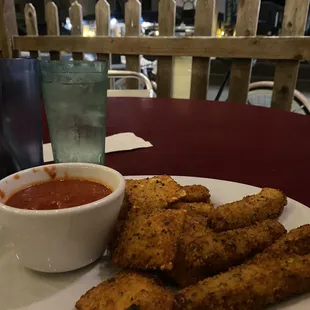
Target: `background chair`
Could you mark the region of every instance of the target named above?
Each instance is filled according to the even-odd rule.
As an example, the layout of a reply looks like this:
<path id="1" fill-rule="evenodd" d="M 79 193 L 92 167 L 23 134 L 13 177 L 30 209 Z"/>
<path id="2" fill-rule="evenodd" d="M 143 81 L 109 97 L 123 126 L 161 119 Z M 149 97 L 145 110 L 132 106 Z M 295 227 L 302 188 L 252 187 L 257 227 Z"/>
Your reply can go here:
<path id="1" fill-rule="evenodd" d="M 108 89 L 108 97 L 155 97 L 156 95 L 154 91 L 153 86 L 151 82 L 144 74 L 137 72 L 131 71 L 113 70 L 109 70 L 108 73 L 108 78 L 111 79 L 126 79 L 133 78 L 138 80 L 142 84 L 145 89 L 113 89 L 113 82 L 112 85 L 112 89 Z"/>
<path id="2" fill-rule="evenodd" d="M 38 57 L 40 51 L 49 52 L 51 59 L 58 59 L 61 51 L 72 52 L 74 60 L 83 59 L 83 53 L 96 53 L 98 60 L 110 61 L 110 54 L 126 55 L 126 70 L 140 73 L 140 55 L 152 55 L 158 58 L 157 82 L 157 97 L 170 97 L 172 93 L 173 77 L 173 57 L 186 56 L 192 56 L 191 87 L 190 98 L 195 99 L 206 99 L 208 88 L 210 64 L 210 57 L 233 58 L 229 86 L 229 101 L 239 103 L 247 103 L 248 89 L 252 67 L 252 58 L 277 61 L 274 79 L 272 106 L 285 110 L 290 111 L 299 68 L 299 60 L 310 60 L 310 38 L 304 37 L 309 5 L 309 0 L 286 0 L 280 37 L 256 37 L 261 0 L 239 1 L 237 20 L 235 31 L 236 37 L 217 38 L 212 36 L 214 31 L 215 0 L 197 0 L 195 16 L 195 28 L 193 37 L 174 38 L 176 5 L 174 0 L 161 0 L 158 7 L 159 37 L 142 37 L 140 29 L 141 9 L 141 3 L 137 0 L 128 0 L 125 5 L 126 37 L 109 37 L 110 11 L 107 0 L 99 0 L 96 5 L 96 15 L 97 37 L 88 38 L 82 36 L 82 6 L 76 1 L 72 3 L 69 13 L 72 25 L 72 36 L 59 36 L 57 6 L 52 2 L 47 2 L 45 10 L 48 36 L 39 36 L 37 32 L 37 22 L 35 8 L 30 4 L 26 5 L 25 12 L 27 36 L 18 36 L 15 18 L 14 0 L 1 1 L 0 10 L 1 53 L 3 57 L 14 57 L 21 51 L 30 51 L 31 57 Z M 133 81 L 127 84 L 129 89 L 137 89 L 138 81 Z"/>

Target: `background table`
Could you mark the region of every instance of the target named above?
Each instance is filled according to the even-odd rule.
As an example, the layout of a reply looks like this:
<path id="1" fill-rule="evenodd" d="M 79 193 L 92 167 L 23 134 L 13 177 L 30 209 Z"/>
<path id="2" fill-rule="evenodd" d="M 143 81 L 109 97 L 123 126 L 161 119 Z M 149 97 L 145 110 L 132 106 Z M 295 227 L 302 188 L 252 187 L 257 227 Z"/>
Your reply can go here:
<path id="1" fill-rule="evenodd" d="M 227 180 L 244 183 L 261 187 L 267 186 L 281 189 L 290 197 L 310 206 L 310 117 L 278 110 L 224 102 L 195 101 L 191 100 L 171 99 L 109 98 L 107 112 L 107 135 L 130 131 L 151 142 L 155 147 L 144 149 L 108 154 L 106 156 L 106 165 L 118 170 L 124 175 L 149 175 L 162 174 L 203 177 Z M 49 142 L 46 121 L 44 121 L 44 142 Z"/>
<path id="2" fill-rule="evenodd" d="M 310 121 L 309 117 L 277 110 L 229 103 L 185 100 L 160 99 L 122 98 L 108 98 L 107 134 L 131 131 L 152 143 L 154 147 L 146 149 L 108 154 L 106 158 L 106 164 L 118 170 L 125 175 L 145 175 L 162 174 L 207 177 L 235 181 L 262 187 L 267 186 L 281 189 L 289 196 L 305 204 L 310 206 L 310 144 L 309 140 L 310 128 Z"/>

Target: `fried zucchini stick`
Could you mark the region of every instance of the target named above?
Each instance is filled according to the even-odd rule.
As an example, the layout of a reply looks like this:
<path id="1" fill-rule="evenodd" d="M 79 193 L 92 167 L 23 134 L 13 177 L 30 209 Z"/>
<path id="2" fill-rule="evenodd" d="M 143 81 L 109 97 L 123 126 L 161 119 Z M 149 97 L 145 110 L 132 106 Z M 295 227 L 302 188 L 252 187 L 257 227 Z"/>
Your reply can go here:
<path id="1" fill-rule="evenodd" d="M 277 219 L 281 214 L 287 202 L 286 196 L 279 190 L 268 188 L 263 188 L 260 193 L 246 197 L 239 201 L 225 204 L 215 209 L 210 224 L 211 228 L 218 232 L 223 231 L 245 227 L 250 225 L 256 222 L 268 219 Z"/>
<path id="2" fill-rule="evenodd" d="M 81 310 L 118 310 L 131 309 L 164 310 L 172 310 L 174 303 L 174 297 L 172 293 L 169 289 L 163 287 L 157 280 L 157 279 L 142 273 L 127 270 L 129 271 L 122 271 L 114 277 L 102 283 L 86 292 L 76 303 L 76 309 Z"/>
<path id="3" fill-rule="evenodd" d="M 221 274 L 204 280 L 195 285 L 184 289 L 179 292 L 176 297 L 177 301 L 176 309 L 181 309 L 202 310 L 206 309 L 211 310 L 257 310 L 262 309 L 267 306 L 297 295 L 310 291 L 310 255 L 302 256 L 293 255 L 285 258 L 274 259 L 258 264 L 247 264 L 233 268 L 227 272 Z"/>
<path id="4" fill-rule="evenodd" d="M 267 248 L 261 253 L 255 256 L 251 262 L 252 263 L 270 259 L 275 258 L 280 258 L 285 256 L 294 254 L 299 255 L 306 255 L 310 254 L 310 224 L 307 224 L 292 230 L 285 235 L 280 238 L 273 244 Z"/>
<path id="5" fill-rule="evenodd" d="M 210 274 L 225 270 L 234 265 L 240 263 L 262 251 L 269 246 L 279 238 L 286 233 L 284 226 L 275 220 L 266 220 L 247 227 L 215 234 L 213 231 L 209 231 L 206 235 L 198 237 L 189 244 L 188 243 L 185 260 L 192 266 L 206 266 Z"/>
<path id="6" fill-rule="evenodd" d="M 183 235 L 179 243 L 179 247 L 174 264 L 174 268 L 167 273 L 171 279 L 182 287 L 196 283 L 206 277 L 228 269 L 233 266 L 241 263 L 262 251 L 283 235 L 286 231 L 284 227 L 278 222 L 274 220 L 267 220 L 248 227 L 220 233 L 216 233 L 204 227 L 195 219 L 188 218 L 185 223 Z"/>

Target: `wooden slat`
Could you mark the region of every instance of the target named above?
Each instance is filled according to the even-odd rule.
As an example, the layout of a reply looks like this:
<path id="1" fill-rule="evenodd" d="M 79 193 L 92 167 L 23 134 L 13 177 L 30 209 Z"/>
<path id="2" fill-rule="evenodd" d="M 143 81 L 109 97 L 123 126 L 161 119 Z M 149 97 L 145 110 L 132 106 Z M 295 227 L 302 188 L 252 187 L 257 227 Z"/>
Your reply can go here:
<path id="1" fill-rule="evenodd" d="M 74 1 L 69 9 L 69 15 L 72 26 L 71 33 L 75 36 L 82 36 L 83 32 L 83 27 L 82 23 L 83 19 L 82 7 L 79 3 L 78 1 Z M 77 52 L 72 52 L 72 56 L 74 60 L 83 60 L 83 53 Z"/>
<path id="2" fill-rule="evenodd" d="M 11 36 L 18 35 L 17 23 L 16 20 L 15 5 L 14 0 L 1 0 L 0 3 L 0 41 L 1 57 L 10 58 L 14 56 L 18 56 L 12 49 Z"/>
<path id="3" fill-rule="evenodd" d="M 252 68 L 252 59 L 234 60 L 232 64 L 231 70 L 231 74 L 229 86 L 229 101 L 233 102 L 242 103 L 247 103 L 248 92 L 248 88 L 250 80 Z M 236 36 L 252 36 L 256 35 L 257 30 L 258 18 L 260 6 L 260 0 L 254 0 L 248 1 L 244 0 L 240 0 L 238 3 L 237 21 L 236 28 Z"/>
<path id="4" fill-rule="evenodd" d="M 169 98 L 172 94 L 173 76 L 173 58 L 169 56 L 163 57 L 158 57 L 157 64 L 157 96 Z M 159 30 L 159 36 L 174 36 L 175 30 L 176 6 L 175 0 L 159 0 L 158 10 Z"/>
<path id="5" fill-rule="evenodd" d="M 31 3 L 29 3 L 25 5 L 24 11 L 26 27 L 27 35 L 32 35 L 37 36 L 38 34 L 37 20 L 36 11 L 34 7 Z M 37 51 L 30 51 L 30 57 L 33 58 L 38 58 L 39 54 L 39 52 Z"/>
<path id="6" fill-rule="evenodd" d="M 60 35 L 59 28 L 59 24 L 58 9 L 55 3 L 51 1 L 50 1 L 46 3 L 45 8 L 45 16 L 47 27 L 47 34 L 50 35 L 54 35 L 58 36 Z M 53 46 L 51 50 L 49 50 L 50 54 L 50 59 L 53 60 L 59 60 L 60 58 L 60 52 L 54 50 Z"/>
<path id="7" fill-rule="evenodd" d="M 109 36 L 110 34 L 110 4 L 105 0 L 99 0 L 96 5 L 96 35 L 99 36 Z M 96 58 L 100 61 L 107 61 L 108 63 L 108 68 L 110 68 L 110 54 L 104 54 L 98 53 Z"/>
<path id="8" fill-rule="evenodd" d="M 276 66 L 274 82 L 274 86 L 271 106 L 280 109 L 290 111 L 291 107 L 297 80 L 299 68 L 299 61 L 280 61 Z M 309 4 L 309 0 L 287 0 L 284 13 L 284 17 L 281 32 L 281 36 L 300 36 L 304 35 L 308 12 Z"/>
<path id="9" fill-rule="evenodd" d="M 237 38 L 231 37 L 220 38 L 212 37 L 188 37 L 182 38 L 160 37 L 92 37 L 92 38 L 68 36 L 16 36 L 13 37 L 14 47 L 19 50 L 33 50 L 48 51 L 53 49 L 57 51 L 70 51 L 94 53 L 102 53 L 138 55 L 172 56 L 212 57 L 214 56 L 224 58 L 250 58 L 275 60 L 279 59 L 290 60 L 310 60 L 310 37 L 278 37 L 274 38 L 270 37 L 241 37 Z"/>
<path id="10" fill-rule="evenodd" d="M 218 20 L 219 8 L 219 0 L 215 0 L 214 3 L 214 8 L 213 27 L 213 31 L 212 35 L 215 36 L 216 36 L 218 24 Z M 197 8 L 197 5 L 196 6 Z"/>
<path id="11" fill-rule="evenodd" d="M 128 0 L 125 5 L 125 16 L 126 36 L 139 36 L 141 31 L 140 27 L 141 11 L 141 5 L 140 1 L 136 0 Z M 126 55 L 126 70 L 131 71 L 140 72 L 140 55 L 136 56 Z M 139 81 L 135 79 L 126 79 L 127 89 L 139 89 Z"/>
<path id="12" fill-rule="evenodd" d="M 207 97 L 207 93 L 209 82 L 210 64 L 210 58 L 194 57 L 192 61 L 191 87 L 190 96 L 191 99 L 200 99 L 205 100 Z M 215 2 L 214 0 L 198 0 L 196 5 L 195 22 L 195 27 L 194 36 L 212 36 L 214 32 L 214 24 Z"/>

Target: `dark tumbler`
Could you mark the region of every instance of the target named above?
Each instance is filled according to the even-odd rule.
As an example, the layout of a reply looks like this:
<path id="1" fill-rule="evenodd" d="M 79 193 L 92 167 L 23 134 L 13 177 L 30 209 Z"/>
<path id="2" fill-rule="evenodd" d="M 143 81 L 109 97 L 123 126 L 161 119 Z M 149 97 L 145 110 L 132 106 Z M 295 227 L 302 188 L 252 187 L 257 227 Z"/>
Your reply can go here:
<path id="1" fill-rule="evenodd" d="M 6 172 L 5 162 L 1 162 L 1 177 L 12 172 L 12 165 L 14 165 L 16 171 L 44 164 L 43 163 L 42 136 L 41 109 L 41 97 L 39 76 L 39 62 L 35 59 L 0 59 L 0 83 L 1 87 L 0 96 L 0 142 L 0 153 L 7 159 L 9 168 Z"/>

